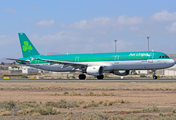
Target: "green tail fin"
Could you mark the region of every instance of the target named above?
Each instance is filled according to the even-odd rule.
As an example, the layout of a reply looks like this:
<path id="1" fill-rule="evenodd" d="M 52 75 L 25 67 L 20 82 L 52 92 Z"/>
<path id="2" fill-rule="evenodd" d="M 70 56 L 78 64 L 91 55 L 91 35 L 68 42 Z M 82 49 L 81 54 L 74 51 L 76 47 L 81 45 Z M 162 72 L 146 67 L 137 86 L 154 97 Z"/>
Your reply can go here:
<path id="1" fill-rule="evenodd" d="M 28 57 L 36 55 L 40 55 L 36 49 L 28 38 L 25 34 L 26 33 L 18 33 L 20 41 L 22 53 L 23 55 L 23 57 Z"/>

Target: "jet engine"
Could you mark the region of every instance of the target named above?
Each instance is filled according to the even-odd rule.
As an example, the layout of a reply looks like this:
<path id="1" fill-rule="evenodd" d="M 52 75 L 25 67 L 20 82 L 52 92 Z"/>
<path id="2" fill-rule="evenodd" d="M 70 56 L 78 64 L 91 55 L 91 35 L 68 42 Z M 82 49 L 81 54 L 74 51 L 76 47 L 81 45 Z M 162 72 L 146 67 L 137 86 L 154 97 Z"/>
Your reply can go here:
<path id="1" fill-rule="evenodd" d="M 123 76 L 129 75 L 130 71 L 131 70 L 120 71 L 119 70 L 111 72 L 116 75 Z"/>
<path id="2" fill-rule="evenodd" d="M 102 66 L 90 66 L 88 67 L 87 68 L 86 72 L 89 76 L 90 75 L 98 76 L 103 75 L 104 70 Z"/>

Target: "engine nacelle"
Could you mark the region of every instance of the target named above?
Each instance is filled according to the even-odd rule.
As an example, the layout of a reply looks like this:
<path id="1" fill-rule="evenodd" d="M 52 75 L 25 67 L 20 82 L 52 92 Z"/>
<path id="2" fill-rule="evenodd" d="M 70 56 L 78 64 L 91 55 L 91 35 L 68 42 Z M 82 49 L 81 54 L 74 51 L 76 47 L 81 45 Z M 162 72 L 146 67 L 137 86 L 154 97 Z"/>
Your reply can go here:
<path id="1" fill-rule="evenodd" d="M 88 75 L 92 75 L 97 76 L 103 75 L 104 70 L 102 66 L 91 66 L 87 67 L 87 70 L 86 71 Z"/>
<path id="2" fill-rule="evenodd" d="M 115 71 L 112 72 L 116 75 L 123 76 L 129 75 L 130 71 L 131 70 L 125 70 L 125 72 L 119 72 L 119 70 Z"/>

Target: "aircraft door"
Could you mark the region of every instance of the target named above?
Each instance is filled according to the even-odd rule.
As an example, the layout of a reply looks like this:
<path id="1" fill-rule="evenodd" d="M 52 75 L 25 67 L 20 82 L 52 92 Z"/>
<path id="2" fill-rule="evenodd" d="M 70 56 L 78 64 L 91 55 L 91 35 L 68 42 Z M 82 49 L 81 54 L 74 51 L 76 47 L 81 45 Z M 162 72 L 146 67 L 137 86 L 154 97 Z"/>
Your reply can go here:
<path id="1" fill-rule="evenodd" d="M 79 62 L 79 57 L 75 57 L 75 62 Z"/>
<path id="2" fill-rule="evenodd" d="M 149 54 L 148 59 L 148 63 L 153 63 L 154 52 L 153 54 L 153 52 Z"/>
<path id="3" fill-rule="evenodd" d="M 115 56 L 114 61 L 115 64 L 119 64 L 119 56 L 117 56 L 119 55 Z"/>
<path id="4" fill-rule="evenodd" d="M 37 66 L 39 66 L 39 60 L 35 60 L 36 67 Z M 31 63 L 33 60 L 32 58 Z"/>

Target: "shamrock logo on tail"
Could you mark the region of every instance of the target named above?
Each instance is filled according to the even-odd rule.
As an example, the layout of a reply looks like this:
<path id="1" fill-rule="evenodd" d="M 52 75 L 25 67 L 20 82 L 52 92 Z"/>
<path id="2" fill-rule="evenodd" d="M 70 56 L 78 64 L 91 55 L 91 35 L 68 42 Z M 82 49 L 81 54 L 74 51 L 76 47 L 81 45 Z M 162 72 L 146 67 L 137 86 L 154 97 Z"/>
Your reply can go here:
<path id="1" fill-rule="evenodd" d="M 29 45 L 28 41 L 24 41 L 24 45 L 21 47 L 23 47 L 23 51 L 27 51 L 28 50 L 29 52 L 34 49 L 31 47 L 33 46 Z"/>

